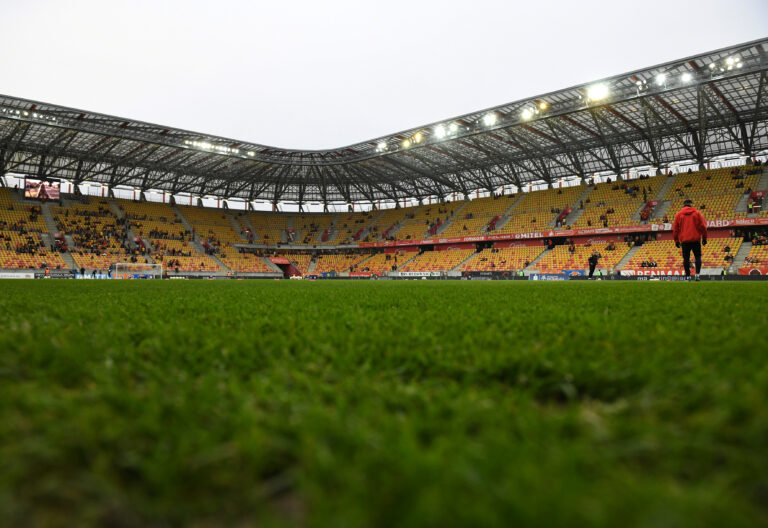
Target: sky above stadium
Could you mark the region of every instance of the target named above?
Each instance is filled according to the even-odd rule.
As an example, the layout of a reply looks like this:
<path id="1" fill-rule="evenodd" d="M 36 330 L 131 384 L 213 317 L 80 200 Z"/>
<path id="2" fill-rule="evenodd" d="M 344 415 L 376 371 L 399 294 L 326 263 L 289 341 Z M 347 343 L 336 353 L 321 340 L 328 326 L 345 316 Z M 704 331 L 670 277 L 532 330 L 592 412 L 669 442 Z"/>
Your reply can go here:
<path id="1" fill-rule="evenodd" d="M 340 147 L 531 96 L 766 36 L 768 0 L 618 1 L 398 1 L 380 2 L 328 0 L 240 1 L 83 0 L 79 1 L 2 0 L 3 23 L 0 41 L 0 93 L 285 148 L 320 149 Z"/>

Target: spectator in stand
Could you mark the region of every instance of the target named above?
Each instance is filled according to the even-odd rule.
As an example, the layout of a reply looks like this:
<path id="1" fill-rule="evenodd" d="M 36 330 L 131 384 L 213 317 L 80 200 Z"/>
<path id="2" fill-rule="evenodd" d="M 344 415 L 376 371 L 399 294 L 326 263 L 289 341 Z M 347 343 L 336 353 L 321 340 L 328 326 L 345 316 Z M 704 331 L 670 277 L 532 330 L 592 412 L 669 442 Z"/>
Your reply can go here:
<path id="1" fill-rule="evenodd" d="M 695 259 L 695 280 L 700 280 L 700 272 L 702 264 L 701 252 L 701 248 L 707 244 L 707 233 L 706 222 L 703 216 L 699 211 L 692 207 L 693 202 L 685 199 L 683 208 L 676 214 L 673 226 L 673 236 L 676 247 L 682 249 L 683 264 L 686 276 L 690 277 L 691 273 L 690 266 L 690 255 L 692 251 Z"/>

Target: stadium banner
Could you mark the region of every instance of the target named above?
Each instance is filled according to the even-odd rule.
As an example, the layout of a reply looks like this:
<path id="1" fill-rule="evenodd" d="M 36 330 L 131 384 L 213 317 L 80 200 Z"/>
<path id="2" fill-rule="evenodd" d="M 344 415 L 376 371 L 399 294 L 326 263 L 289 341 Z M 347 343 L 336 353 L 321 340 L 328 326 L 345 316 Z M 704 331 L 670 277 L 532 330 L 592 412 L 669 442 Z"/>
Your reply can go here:
<path id="1" fill-rule="evenodd" d="M 567 275 L 569 277 L 581 276 L 586 274 L 584 269 L 580 269 L 578 270 L 562 270 L 563 274 Z"/>
<path id="2" fill-rule="evenodd" d="M 622 276 L 676 276 L 685 275 L 685 271 L 682 269 L 649 268 L 641 268 L 639 269 L 624 269 L 620 270 Z"/>
<path id="3" fill-rule="evenodd" d="M 276 264 L 282 264 L 286 265 L 291 263 L 290 262 L 287 258 L 281 257 L 272 257 L 271 256 L 270 261 Z"/>
<path id="4" fill-rule="evenodd" d="M 35 279 L 35 273 L 29 272 L 0 272 L 0 279 Z"/>
<path id="5" fill-rule="evenodd" d="M 539 281 L 558 281 L 567 280 L 570 278 L 564 274 L 549 274 L 543 273 L 541 274 L 531 274 L 528 280 Z"/>
<path id="6" fill-rule="evenodd" d="M 758 275 L 768 276 L 768 268 L 741 267 L 738 271 L 739 275 L 751 275 L 760 276 Z"/>
<path id="7" fill-rule="evenodd" d="M 387 241 L 381 242 L 361 242 L 358 247 L 365 248 L 389 248 L 409 246 L 484 242 L 493 241 L 529 240 L 556 237 L 575 237 L 596 235 L 600 236 L 635 233 L 656 232 L 672 232 L 672 223 L 660 223 L 634 226 L 561 230 L 552 230 L 523 233 L 508 233 L 479 236 L 440 238 L 417 240 Z M 707 221 L 707 229 L 725 229 L 733 227 L 740 227 L 768 225 L 768 217 L 756 217 L 752 218 L 722 219 Z"/>
<path id="8" fill-rule="evenodd" d="M 498 249 L 507 248 L 537 247 L 545 246 L 543 240 L 528 240 L 506 241 L 498 242 L 494 243 L 493 247 Z"/>
<path id="9" fill-rule="evenodd" d="M 461 278 L 480 279 L 491 279 L 498 280 L 496 279 L 511 280 L 527 280 L 526 276 L 521 276 L 510 270 L 501 271 L 495 270 L 494 271 L 488 270 L 482 271 L 461 271 Z"/>
<path id="10" fill-rule="evenodd" d="M 395 276 L 402 277 L 438 277 L 442 275 L 442 272 L 436 271 L 404 271 L 400 272 L 395 272 Z"/>
<path id="11" fill-rule="evenodd" d="M 67 279 L 71 279 L 75 278 L 75 273 L 70 270 L 50 270 L 47 274 L 43 271 L 37 272 L 34 273 L 34 278 L 39 279 L 44 278 Z"/>

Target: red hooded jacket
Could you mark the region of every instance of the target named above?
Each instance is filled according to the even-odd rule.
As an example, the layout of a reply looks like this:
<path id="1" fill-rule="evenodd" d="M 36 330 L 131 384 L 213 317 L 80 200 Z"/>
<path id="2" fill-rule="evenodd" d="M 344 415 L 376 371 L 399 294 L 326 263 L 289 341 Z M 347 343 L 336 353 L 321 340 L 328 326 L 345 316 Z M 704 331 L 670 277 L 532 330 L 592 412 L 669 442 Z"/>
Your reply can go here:
<path id="1" fill-rule="evenodd" d="M 706 222 L 703 216 L 699 211 L 692 207 L 686 206 L 675 215 L 673 226 L 673 235 L 675 243 L 692 242 L 697 242 L 702 239 L 707 240 L 707 235 Z"/>

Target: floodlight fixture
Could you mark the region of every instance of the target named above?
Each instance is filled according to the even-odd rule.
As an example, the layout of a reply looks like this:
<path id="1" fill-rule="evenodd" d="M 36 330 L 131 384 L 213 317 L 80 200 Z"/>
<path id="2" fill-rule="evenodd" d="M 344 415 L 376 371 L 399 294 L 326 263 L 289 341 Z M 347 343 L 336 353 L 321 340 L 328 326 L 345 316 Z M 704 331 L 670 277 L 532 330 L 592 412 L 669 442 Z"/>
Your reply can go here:
<path id="1" fill-rule="evenodd" d="M 422 133 L 421 132 L 417 132 L 414 136 L 414 140 L 416 143 L 420 143 L 422 141 L 423 137 Z"/>
<path id="2" fill-rule="evenodd" d="M 541 101 L 539 104 L 539 109 L 542 110 L 546 110 L 548 107 L 548 103 L 545 101 Z"/>
<path id="3" fill-rule="evenodd" d="M 446 130 L 444 126 L 443 125 L 439 125 L 435 127 L 434 132 L 435 136 L 439 139 L 440 139 L 444 138 L 446 134 Z"/>
<path id="4" fill-rule="evenodd" d="M 521 116 L 523 120 L 530 120 L 533 116 L 534 115 L 533 111 L 529 108 L 525 108 L 521 113 Z"/>
<path id="5" fill-rule="evenodd" d="M 609 93 L 609 89 L 607 85 L 603 83 L 599 83 L 591 86 L 587 90 L 587 96 L 589 100 L 594 101 L 598 101 L 606 98 Z"/>
<path id="6" fill-rule="evenodd" d="M 402 147 L 407 149 L 408 148 L 411 146 L 411 141 L 407 139 L 406 139 L 402 141 Z"/>
<path id="7" fill-rule="evenodd" d="M 658 86 L 662 86 L 665 84 L 666 80 L 666 74 L 662 73 L 657 75 L 655 79 Z"/>
<path id="8" fill-rule="evenodd" d="M 713 63 L 710 63 L 709 66 L 710 69 L 713 69 L 717 66 Z"/>
<path id="9" fill-rule="evenodd" d="M 486 126 L 493 126 L 497 121 L 497 116 L 494 112 L 490 112 L 484 116 L 483 121 Z"/>
<path id="10" fill-rule="evenodd" d="M 691 73 L 687 72 L 686 72 L 682 74 L 681 78 L 682 82 L 687 83 L 691 81 L 692 80 L 692 76 Z"/>
<path id="11" fill-rule="evenodd" d="M 450 127 L 449 125 L 449 131 L 452 133 L 456 133 L 458 130 L 458 124 L 454 123 L 451 123 Z"/>

